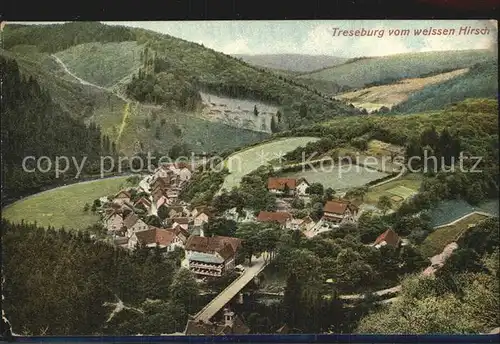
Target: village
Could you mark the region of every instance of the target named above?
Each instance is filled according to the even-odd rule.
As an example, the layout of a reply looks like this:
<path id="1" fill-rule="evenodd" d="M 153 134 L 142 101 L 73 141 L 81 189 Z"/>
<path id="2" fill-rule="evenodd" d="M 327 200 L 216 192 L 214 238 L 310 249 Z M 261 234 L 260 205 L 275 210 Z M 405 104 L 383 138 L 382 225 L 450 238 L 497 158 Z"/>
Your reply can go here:
<path id="1" fill-rule="evenodd" d="M 160 249 L 165 255 L 180 249 L 184 252 L 181 266 L 193 272 L 200 283 L 209 278 L 219 278 L 229 273 L 243 274 L 250 269 L 256 270 L 249 274 L 251 280 L 267 265 L 267 261 L 254 260 L 251 264 L 237 264 L 238 251 L 242 248 L 243 241 L 239 238 L 219 235 L 205 236 L 205 228 L 210 222 L 221 218 L 239 223 L 273 223 L 283 231 L 301 231 L 306 238 L 312 238 L 321 233 L 327 232 L 346 224 L 355 225 L 363 210 L 361 201 L 351 201 L 341 197 L 331 199 L 325 202 L 321 218 L 316 221 L 309 215 L 298 217 L 294 216 L 293 199 L 300 199 L 307 204 L 310 200 L 310 183 L 304 178 L 269 177 L 267 181 L 267 190 L 276 196 L 277 211 L 260 210 L 257 214 L 248 209 L 238 210 L 233 208 L 218 214 L 215 209 L 207 205 L 194 207 L 178 198 L 181 193 L 196 172 L 188 163 L 171 163 L 158 166 L 153 174 L 142 177 L 137 186 L 122 190 L 112 197 L 102 197 L 99 211 L 102 216 L 102 222 L 108 237 L 115 245 L 131 251 L 141 247 Z M 407 243 L 390 228 L 380 234 L 370 246 L 377 248 L 384 245 L 398 247 Z M 211 323 L 207 317 L 206 321 L 190 320 L 186 328 L 186 334 L 212 333 L 212 330 L 202 330 Z M 245 327 L 229 309 L 225 309 L 226 318 L 230 317 L 240 325 L 240 332 L 245 333 Z"/>
<path id="2" fill-rule="evenodd" d="M 277 223 L 282 230 L 299 230 L 309 239 L 320 233 L 334 229 L 345 223 L 356 224 L 357 220 L 362 212 L 360 208 L 361 202 L 338 198 L 326 202 L 323 209 L 323 215 L 319 221 L 315 221 L 309 216 L 295 218 L 289 208 L 281 209 L 273 212 L 261 210 L 255 217 L 250 210 L 244 209 L 244 217 L 234 208 L 217 215 L 209 205 L 192 207 L 187 203 L 179 200 L 179 194 L 189 181 L 194 173 L 187 163 L 173 163 L 159 166 L 153 174 L 141 180 L 138 187 L 122 190 L 107 202 L 103 202 L 101 213 L 105 229 L 116 245 L 133 251 L 139 244 L 150 248 L 158 246 L 166 252 L 172 252 L 178 247 L 184 249 L 187 257 L 183 265 L 199 276 L 222 276 L 225 272 L 235 269 L 234 261 L 241 243 L 241 239 L 221 236 L 208 237 L 204 236 L 204 226 L 218 217 L 239 222 L 252 222 Z M 308 201 L 308 189 L 310 185 L 306 179 L 270 177 L 266 188 L 272 193 L 279 196 L 277 203 L 283 204 L 283 200 L 296 197 Z M 394 246 L 405 242 L 389 229 L 372 244 L 376 246 L 390 244 Z M 161 219 L 157 225 L 147 224 L 144 219 L 152 215 Z"/>

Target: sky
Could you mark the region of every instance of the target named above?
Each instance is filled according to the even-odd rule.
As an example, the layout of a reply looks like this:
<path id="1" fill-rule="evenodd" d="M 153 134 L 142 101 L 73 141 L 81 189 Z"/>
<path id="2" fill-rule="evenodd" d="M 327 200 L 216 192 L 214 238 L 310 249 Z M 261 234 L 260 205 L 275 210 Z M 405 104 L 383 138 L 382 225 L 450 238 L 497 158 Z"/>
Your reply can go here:
<path id="1" fill-rule="evenodd" d="M 293 54 L 326 55 L 342 57 L 378 56 L 412 52 L 476 49 L 497 49 L 497 21 L 487 20 L 360 20 L 333 20 L 329 21 L 309 20 L 300 21 L 153 21 L 131 22 L 102 22 L 111 25 L 122 25 L 147 29 L 195 42 L 227 54 L 278 54 L 289 53 Z M 468 26 L 480 29 L 489 28 L 489 35 L 415 36 L 413 29 L 438 28 L 458 28 Z M 369 29 L 384 29 L 384 37 L 348 37 L 331 35 L 333 27 L 344 30 Z M 410 29 L 410 36 L 390 36 L 388 29 Z"/>

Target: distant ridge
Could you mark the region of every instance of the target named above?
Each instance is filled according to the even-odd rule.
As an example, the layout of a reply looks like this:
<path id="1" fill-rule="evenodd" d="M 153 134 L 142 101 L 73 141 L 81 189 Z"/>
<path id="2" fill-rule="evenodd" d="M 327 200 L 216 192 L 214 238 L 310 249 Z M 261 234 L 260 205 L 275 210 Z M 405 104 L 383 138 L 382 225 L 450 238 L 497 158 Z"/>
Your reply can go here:
<path id="1" fill-rule="evenodd" d="M 324 55 L 291 54 L 261 54 L 255 55 L 239 54 L 235 54 L 232 56 L 239 58 L 248 63 L 253 65 L 267 68 L 297 72 L 309 72 L 328 67 L 332 67 L 343 63 L 350 59 L 346 58 Z"/>

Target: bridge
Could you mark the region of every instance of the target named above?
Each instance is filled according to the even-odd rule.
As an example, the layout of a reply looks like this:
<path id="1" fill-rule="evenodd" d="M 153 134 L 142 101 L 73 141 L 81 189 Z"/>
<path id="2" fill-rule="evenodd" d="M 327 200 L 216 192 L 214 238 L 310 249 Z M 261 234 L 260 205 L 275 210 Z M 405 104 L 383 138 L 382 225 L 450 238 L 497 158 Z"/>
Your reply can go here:
<path id="1" fill-rule="evenodd" d="M 252 265 L 246 268 L 244 272 L 219 294 L 213 299 L 199 312 L 194 317 L 194 321 L 200 321 L 207 322 L 232 299 L 252 280 L 268 265 L 271 259 L 269 253 L 264 253 L 258 258 L 252 258 Z"/>

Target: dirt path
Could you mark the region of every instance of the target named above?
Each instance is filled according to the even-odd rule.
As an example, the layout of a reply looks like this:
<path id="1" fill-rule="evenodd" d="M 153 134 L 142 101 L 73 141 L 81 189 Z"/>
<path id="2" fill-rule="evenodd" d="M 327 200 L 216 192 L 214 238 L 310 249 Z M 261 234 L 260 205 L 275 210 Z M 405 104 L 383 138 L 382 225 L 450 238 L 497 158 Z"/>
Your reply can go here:
<path id="1" fill-rule="evenodd" d="M 118 97 L 119 98 L 128 103 L 132 101 L 131 100 L 126 98 L 122 95 L 118 93 L 111 90 L 111 89 L 100 86 L 82 79 L 69 70 L 62 60 L 61 60 L 55 55 L 51 55 L 58 64 L 60 64 L 64 71 L 78 81 L 80 84 L 94 87 L 102 90 L 108 92 L 112 93 Z"/>

